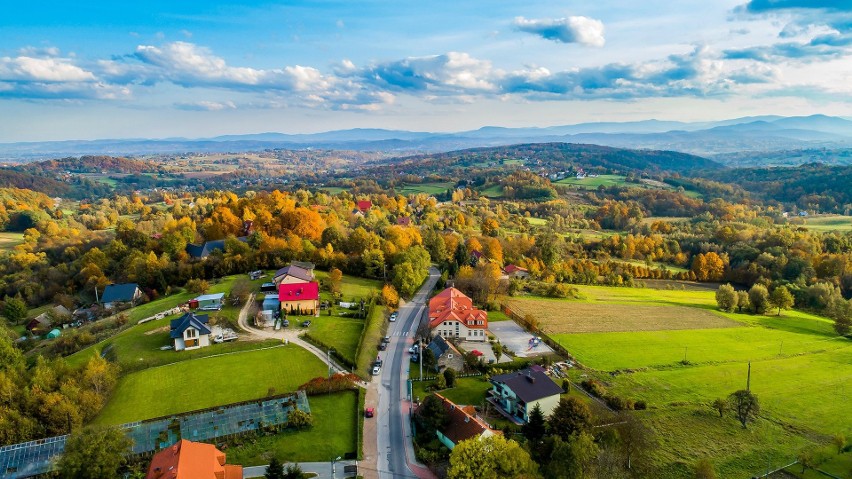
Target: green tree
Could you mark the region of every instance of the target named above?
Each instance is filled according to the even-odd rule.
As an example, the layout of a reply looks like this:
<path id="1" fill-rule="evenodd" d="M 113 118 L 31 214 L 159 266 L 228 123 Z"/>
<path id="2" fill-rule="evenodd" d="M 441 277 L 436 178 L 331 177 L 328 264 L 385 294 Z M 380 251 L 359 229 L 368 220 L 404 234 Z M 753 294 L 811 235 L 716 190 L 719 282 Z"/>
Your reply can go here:
<path id="1" fill-rule="evenodd" d="M 569 397 L 560 399 L 559 403 L 552 413 L 549 419 L 549 424 L 551 433 L 559 436 L 566 442 L 570 436 L 576 433 L 587 432 L 591 429 L 591 411 L 586 403 L 574 397 Z"/>
<path id="2" fill-rule="evenodd" d="M 423 279 L 418 280 L 419 276 L 415 272 L 411 264 L 406 262 L 406 263 L 397 264 L 393 269 L 393 285 L 401 295 L 409 297 L 413 295 L 422 280 Z"/>
<path id="3" fill-rule="evenodd" d="M 770 296 L 770 302 L 772 306 L 778 308 L 778 316 L 780 316 L 782 309 L 790 309 L 794 304 L 794 299 L 792 295 L 785 286 L 777 286 L 772 292 Z"/>
<path id="4" fill-rule="evenodd" d="M 431 439 L 435 437 L 435 432 L 444 428 L 449 424 L 450 418 L 440 399 L 435 394 L 431 394 L 425 397 L 421 405 L 417 410 L 415 418 L 417 426 L 418 436 L 427 437 Z"/>
<path id="5" fill-rule="evenodd" d="M 769 294 L 767 289 L 764 285 L 756 284 L 749 290 L 749 301 L 754 312 L 758 314 L 762 314 L 766 312 L 770 306 Z"/>
<path id="6" fill-rule="evenodd" d="M 190 279 L 186 284 L 187 290 L 193 293 L 202 294 L 206 293 L 210 286 L 206 280 L 202 279 Z"/>
<path id="7" fill-rule="evenodd" d="M 59 476 L 64 479 L 98 479 L 110 477 L 119 477 L 119 468 L 125 464 L 125 455 L 129 453 L 132 442 L 119 428 L 87 427 L 78 432 L 71 435 L 67 441 L 64 452 L 58 464 Z"/>
<path id="8" fill-rule="evenodd" d="M 571 479 L 584 479 L 588 477 L 593 477 L 592 470 L 598 455 L 600 451 L 592 436 L 585 432 L 580 432 L 564 440 L 558 436 L 553 436 L 551 440 L 553 444 L 551 450 L 550 460 L 544 471 L 546 476 L 550 478 Z"/>
<path id="9" fill-rule="evenodd" d="M 286 467 L 286 470 L 283 476 L 282 475 L 283 479 L 304 479 L 305 475 L 301 468 L 298 464 L 291 464 Z"/>
<path id="10" fill-rule="evenodd" d="M 535 477 L 538 468 L 529 455 L 517 442 L 505 438 L 499 434 L 482 439 L 474 438 L 462 441 L 457 444 L 450 455 L 450 466 L 447 473 L 447 479 L 504 479 Z"/>
<path id="11" fill-rule="evenodd" d="M 442 390 L 447 388 L 446 377 L 442 374 L 438 374 L 436 377 L 434 385 L 437 390 Z"/>
<path id="12" fill-rule="evenodd" d="M 443 374 L 446 384 L 446 388 L 451 388 L 455 387 L 456 377 L 456 372 L 453 368 L 448 368 L 444 370 Z"/>
<path id="13" fill-rule="evenodd" d="M 737 291 L 737 307 L 739 312 L 741 313 L 745 310 L 748 311 L 751 306 L 750 299 L 749 295 L 747 291 Z"/>
<path id="14" fill-rule="evenodd" d="M 847 301 L 840 298 L 835 298 L 829 303 L 828 310 L 828 314 L 834 321 L 834 328 L 837 333 L 842 336 L 849 335 L 852 330 L 852 300 Z"/>
<path id="15" fill-rule="evenodd" d="M 436 363 L 436 359 L 432 350 L 427 347 L 422 347 L 421 361 L 423 361 L 423 368 L 428 371 L 435 371 Z"/>
<path id="16" fill-rule="evenodd" d="M 721 398 L 716 398 L 712 404 L 713 409 L 714 409 L 719 413 L 720 417 L 724 417 L 724 413 L 728 410 L 729 404 L 726 400 Z"/>
<path id="17" fill-rule="evenodd" d="M 522 427 L 522 433 L 532 447 L 536 447 L 544 437 L 546 433 L 546 422 L 542 411 L 538 403 L 537 403 L 530 412 L 528 420 Z"/>
<path id="18" fill-rule="evenodd" d="M 724 284 L 719 287 L 715 294 L 717 304 L 720 310 L 727 312 L 733 312 L 738 303 L 738 297 L 736 292 L 732 285 L 728 284 Z"/>
<path id="19" fill-rule="evenodd" d="M 27 305 L 19 295 L 12 297 L 8 296 L 4 299 L 3 308 L 3 314 L 10 323 L 17 324 L 21 321 L 26 318 L 27 312 Z"/>
<path id="20" fill-rule="evenodd" d="M 283 464 L 279 461 L 277 457 L 273 457 L 270 461 L 265 470 L 264 477 L 267 479 L 284 479 L 285 477 L 284 468 Z"/>
<path id="21" fill-rule="evenodd" d="M 288 418 L 288 427 L 296 428 L 297 429 L 301 429 L 312 426 L 313 422 L 312 415 L 299 409 L 295 409 L 289 413 Z"/>
<path id="22" fill-rule="evenodd" d="M 758 397 L 748 390 L 740 390 L 733 393 L 729 396 L 729 401 L 736 417 L 741 423 L 745 429 L 748 421 L 754 420 L 760 411 Z"/>
<path id="23" fill-rule="evenodd" d="M 715 469 L 712 463 L 709 459 L 705 458 L 697 462 L 694 469 L 695 473 L 695 479 L 716 479 L 716 474 Z"/>

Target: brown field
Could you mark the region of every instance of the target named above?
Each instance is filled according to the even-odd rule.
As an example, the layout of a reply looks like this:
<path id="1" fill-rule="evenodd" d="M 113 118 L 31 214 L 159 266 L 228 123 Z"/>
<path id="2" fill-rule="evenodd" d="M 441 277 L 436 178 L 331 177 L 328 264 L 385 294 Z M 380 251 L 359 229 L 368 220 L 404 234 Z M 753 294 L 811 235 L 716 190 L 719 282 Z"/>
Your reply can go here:
<path id="1" fill-rule="evenodd" d="M 664 305 L 596 304 L 595 303 L 534 299 L 512 299 L 508 304 L 521 315 L 531 314 L 539 320 L 541 328 L 546 332 L 558 334 L 567 333 L 618 332 L 700 329 L 736 327 L 743 326 L 735 321 L 706 310 L 682 306 Z"/>

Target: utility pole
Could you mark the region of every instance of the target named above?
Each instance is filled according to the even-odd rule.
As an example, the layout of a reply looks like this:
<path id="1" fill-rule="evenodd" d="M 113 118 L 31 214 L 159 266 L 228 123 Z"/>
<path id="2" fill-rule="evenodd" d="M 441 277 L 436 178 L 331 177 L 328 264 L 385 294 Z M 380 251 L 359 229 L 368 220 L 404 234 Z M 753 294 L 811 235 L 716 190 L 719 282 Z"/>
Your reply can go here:
<path id="1" fill-rule="evenodd" d="M 751 363 L 749 360 L 748 367 L 747 382 L 747 386 L 746 390 L 749 391 L 750 391 L 750 383 L 751 367 Z"/>
<path id="2" fill-rule="evenodd" d="M 420 380 L 422 383 L 423 377 L 423 363 L 424 361 L 423 348 L 421 344 L 421 341 L 418 337 L 418 350 L 417 352 L 419 356 L 419 362 Z"/>
<path id="3" fill-rule="evenodd" d="M 683 362 L 686 363 L 687 361 L 687 356 L 688 346 L 685 346 L 684 357 Z"/>
<path id="4" fill-rule="evenodd" d="M 783 347 L 783 341 L 782 339 L 780 344 L 779 351 L 779 357 L 782 353 Z"/>

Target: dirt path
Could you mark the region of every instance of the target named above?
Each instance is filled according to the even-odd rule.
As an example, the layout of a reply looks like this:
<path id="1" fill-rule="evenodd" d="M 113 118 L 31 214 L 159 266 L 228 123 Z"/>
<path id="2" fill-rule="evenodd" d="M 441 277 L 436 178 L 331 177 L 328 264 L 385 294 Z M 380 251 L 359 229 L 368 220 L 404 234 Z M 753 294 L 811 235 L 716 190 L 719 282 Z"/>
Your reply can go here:
<path id="1" fill-rule="evenodd" d="M 327 352 L 322 350 L 307 342 L 299 338 L 300 330 L 294 329 L 283 328 L 277 331 L 258 328 L 250 324 L 248 320 L 248 313 L 254 300 L 256 294 L 252 293 L 241 310 L 238 317 L 238 324 L 245 333 L 257 339 L 276 339 L 281 341 L 295 344 L 309 351 L 329 366 L 336 374 L 337 372 L 348 373 L 346 369 L 328 357 Z"/>

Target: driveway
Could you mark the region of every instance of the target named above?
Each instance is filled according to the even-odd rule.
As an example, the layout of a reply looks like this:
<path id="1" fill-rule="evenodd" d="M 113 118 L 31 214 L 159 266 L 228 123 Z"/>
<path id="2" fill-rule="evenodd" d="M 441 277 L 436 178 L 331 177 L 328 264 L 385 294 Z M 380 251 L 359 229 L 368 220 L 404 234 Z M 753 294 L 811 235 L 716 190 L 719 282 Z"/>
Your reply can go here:
<path id="1" fill-rule="evenodd" d="M 534 335 L 526 331 L 514 321 L 508 320 L 506 321 L 489 322 L 488 329 L 504 345 L 518 357 L 531 357 L 553 353 L 554 351 L 541 341 L 536 347 L 531 347 L 530 340 Z"/>

